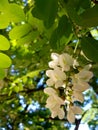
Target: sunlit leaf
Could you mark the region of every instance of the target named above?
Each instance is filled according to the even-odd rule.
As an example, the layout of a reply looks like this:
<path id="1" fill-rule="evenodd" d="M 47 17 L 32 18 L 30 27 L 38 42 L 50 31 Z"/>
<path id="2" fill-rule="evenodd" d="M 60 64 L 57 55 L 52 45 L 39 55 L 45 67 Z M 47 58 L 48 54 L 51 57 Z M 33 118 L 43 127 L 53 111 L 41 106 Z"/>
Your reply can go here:
<path id="1" fill-rule="evenodd" d="M 38 31 L 31 31 L 31 32 L 27 34 L 27 35 L 23 37 L 18 40 L 17 41 L 18 44 L 21 44 L 30 43 L 36 39 L 39 33 Z"/>
<path id="2" fill-rule="evenodd" d="M 9 35 L 10 39 L 19 39 L 25 35 L 27 35 L 31 30 L 32 29 L 30 25 L 28 24 L 24 24 L 22 25 L 16 26 L 10 31 Z"/>
<path id="3" fill-rule="evenodd" d="M 8 50 L 10 46 L 10 44 L 7 38 L 2 35 L 0 35 L 0 50 Z"/>
<path id="4" fill-rule="evenodd" d="M 15 4 L 9 4 L 9 11 L 8 9 L 9 12 L 10 22 L 18 22 L 25 21 L 25 15 L 23 10 L 19 5 Z"/>
<path id="5" fill-rule="evenodd" d="M 4 0 L 0 1 L 0 28 L 2 29 L 7 27 L 10 23 L 11 22 L 16 22 L 14 23 L 18 22 L 25 21 L 25 15 L 23 10 L 20 6 L 16 4 L 11 4 L 7 2 L 9 1 L 6 0 L 2 1 Z"/>
<path id="6" fill-rule="evenodd" d="M 8 19 L 7 15 L 0 14 L 0 29 L 2 29 L 6 28 L 9 24 L 9 17 Z"/>
<path id="7" fill-rule="evenodd" d="M 11 60 L 6 54 L 0 53 L 0 68 L 8 68 L 11 64 Z"/>

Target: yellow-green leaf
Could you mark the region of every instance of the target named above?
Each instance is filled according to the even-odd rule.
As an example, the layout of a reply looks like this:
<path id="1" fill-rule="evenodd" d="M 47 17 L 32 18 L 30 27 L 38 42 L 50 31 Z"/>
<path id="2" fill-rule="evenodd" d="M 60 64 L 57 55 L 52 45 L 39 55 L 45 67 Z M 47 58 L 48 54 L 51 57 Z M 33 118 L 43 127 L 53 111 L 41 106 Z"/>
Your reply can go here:
<path id="1" fill-rule="evenodd" d="M 11 60 L 6 54 L 0 53 L 0 68 L 8 68 L 11 64 Z"/>
<path id="2" fill-rule="evenodd" d="M 16 26 L 10 31 L 9 36 L 11 39 L 19 39 L 25 35 L 26 35 L 31 31 L 32 27 L 28 24 L 22 24 L 24 25 Z"/>
<path id="3" fill-rule="evenodd" d="M 10 44 L 7 38 L 2 35 L 0 35 L 0 50 L 8 50 L 10 46 Z"/>

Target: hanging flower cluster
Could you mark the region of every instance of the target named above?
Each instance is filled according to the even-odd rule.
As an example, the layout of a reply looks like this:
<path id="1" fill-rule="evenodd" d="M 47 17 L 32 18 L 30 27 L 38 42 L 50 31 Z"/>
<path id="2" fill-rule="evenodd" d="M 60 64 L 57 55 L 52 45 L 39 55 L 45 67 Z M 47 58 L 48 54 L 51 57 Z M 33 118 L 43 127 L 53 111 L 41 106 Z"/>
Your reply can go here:
<path id="1" fill-rule="evenodd" d="M 78 101 L 82 103 L 84 100 L 84 98 L 82 92 L 86 90 L 90 87 L 88 83 L 91 78 L 93 77 L 93 73 L 89 70 L 91 66 L 89 65 L 85 66 L 84 68 L 80 69 L 80 66 L 76 59 L 73 58 L 73 57 L 66 53 L 64 53 L 60 55 L 56 53 L 52 53 L 51 55 L 52 61 L 49 62 L 49 66 L 51 69 L 46 71 L 46 75 L 50 78 L 46 81 L 46 83 L 48 87 L 44 89 L 44 92 L 49 95 L 46 102 L 46 107 L 50 109 L 52 118 L 55 118 L 57 115 L 59 119 L 63 119 L 65 116 L 65 108 L 67 112 L 67 118 L 70 123 L 74 123 L 76 114 L 82 114 L 82 109 L 78 106 L 74 105 L 74 101 Z"/>

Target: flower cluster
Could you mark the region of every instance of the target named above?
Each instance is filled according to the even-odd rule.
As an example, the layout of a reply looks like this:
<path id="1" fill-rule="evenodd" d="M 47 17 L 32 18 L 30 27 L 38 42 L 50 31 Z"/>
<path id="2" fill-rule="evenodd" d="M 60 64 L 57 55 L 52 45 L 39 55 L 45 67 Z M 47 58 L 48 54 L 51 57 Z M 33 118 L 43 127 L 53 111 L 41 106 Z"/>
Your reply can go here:
<path id="1" fill-rule="evenodd" d="M 78 101 L 82 103 L 84 100 L 84 98 L 82 92 L 86 90 L 90 87 L 88 83 L 91 78 L 93 77 L 93 73 L 90 70 L 91 65 L 86 65 L 84 68 L 80 69 L 80 66 L 76 59 L 73 58 L 73 57 L 66 53 L 64 53 L 60 55 L 56 53 L 52 53 L 51 55 L 52 61 L 49 62 L 49 66 L 51 69 L 46 71 L 46 75 L 48 76 L 48 81 L 47 79 L 46 83 L 48 87 L 44 89 L 44 92 L 49 95 L 46 102 L 46 107 L 50 109 L 51 113 L 51 115 L 54 119 L 57 115 L 59 118 L 59 119 L 63 119 L 65 116 L 65 108 L 67 112 L 67 118 L 69 122 L 73 123 L 75 120 L 75 115 L 78 114 L 82 114 L 82 109 L 79 107 L 74 105 L 74 101 Z"/>

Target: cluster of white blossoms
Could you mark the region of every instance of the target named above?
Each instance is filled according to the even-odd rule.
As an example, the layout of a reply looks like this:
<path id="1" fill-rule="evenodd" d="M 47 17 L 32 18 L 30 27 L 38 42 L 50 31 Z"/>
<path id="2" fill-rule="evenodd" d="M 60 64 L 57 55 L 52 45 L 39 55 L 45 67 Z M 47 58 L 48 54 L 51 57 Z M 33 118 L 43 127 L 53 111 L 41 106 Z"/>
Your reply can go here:
<path id="1" fill-rule="evenodd" d="M 74 105 L 74 101 L 78 101 L 82 103 L 84 101 L 83 92 L 84 91 L 88 89 L 90 87 L 88 83 L 91 78 L 93 77 L 93 73 L 90 70 L 91 66 L 89 65 L 84 66 L 84 68 L 80 69 L 80 66 L 76 59 L 73 58 L 73 57 L 66 53 L 64 53 L 60 55 L 56 53 L 52 53 L 51 55 L 52 61 L 49 62 L 49 66 L 51 69 L 46 71 L 46 75 L 47 75 L 49 79 L 46 82 L 46 83 L 48 87 L 44 89 L 44 92 L 49 95 L 46 102 L 46 107 L 50 109 L 52 118 L 55 118 L 57 115 L 59 119 L 63 119 L 65 116 L 65 108 L 67 112 L 67 118 L 70 123 L 74 123 L 76 114 L 82 114 L 82 109 L 78 106 Z"/>

